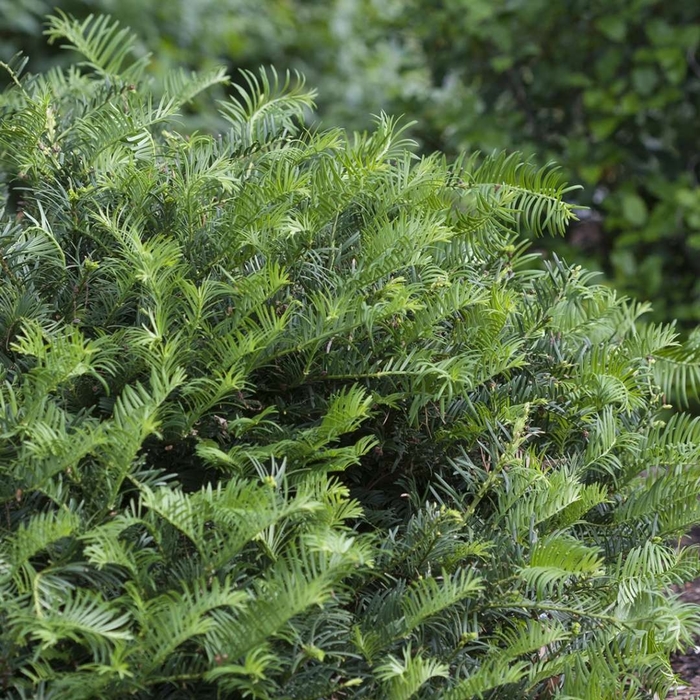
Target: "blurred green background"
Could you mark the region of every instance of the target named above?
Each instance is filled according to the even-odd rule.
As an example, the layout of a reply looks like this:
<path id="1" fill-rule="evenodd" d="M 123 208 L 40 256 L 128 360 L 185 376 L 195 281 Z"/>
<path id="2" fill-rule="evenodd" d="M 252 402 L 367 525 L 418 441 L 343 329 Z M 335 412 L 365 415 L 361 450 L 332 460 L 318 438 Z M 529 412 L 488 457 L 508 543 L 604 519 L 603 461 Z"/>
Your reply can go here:
<path id="1" fill-rule="evenodd" d="M 318 91 L 318 116 L 323 124 L 362 130 L 380 110 L 418 121 L 410 131 L 425 151 L 444 150 L 450 157 L 462 150 L 520 150 L 541 164 L 558 161 L 570 182 L 583 185 L 577 201 L 588 208 L 563 241 L 537 243 L 568 258 L 603 270 L 608 280 L 624 293 L 654 301 L 656 319 L 678 319 L 685 328 L 700 322 L 700 137 L 698 130 L 700 103 L 700 2 L 673 0 L 448 0 L 432 2 L 401 0 L 63 0 L 58 7 L 80 18 L 90 13 L 110 13 L 142 36 L 142 50 L 154 53 L 156 74 L 176 64 L 198 69 L 224 63 L 232 71 L 264 65 L 300 70 Z M 41 35 L 43 18 L 57 3 L 43 0 L 0 0 L 0 61 L 22 49 L 32 57 L 29 69 L 38 70 L 61 59 L 59 48 L 46 46 Z M 188 118 L 197 125 L 196 112 Z"/>

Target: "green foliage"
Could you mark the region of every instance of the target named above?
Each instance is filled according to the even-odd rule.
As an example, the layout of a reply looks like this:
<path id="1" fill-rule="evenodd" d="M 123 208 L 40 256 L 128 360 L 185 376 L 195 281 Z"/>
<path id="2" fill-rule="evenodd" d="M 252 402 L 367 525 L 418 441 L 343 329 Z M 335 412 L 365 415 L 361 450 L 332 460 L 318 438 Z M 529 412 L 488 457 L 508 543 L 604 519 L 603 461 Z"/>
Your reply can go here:
<path id="1" fill-rule="evenodd" d="M 175 117 L 200 91 L 227 80 L 220 71 L 197 75 L 176 70 L 154 87 L 143 60 L 119 47 L 137 45 L 108 18 L 75 21 L 61 14 L 50 20 L 49 37 L 82 53 L 77 64 L 36 75 L 22 74 L 22 60 L 12 62 L 10 86 L 0 98 L 0 175 L 5 209 L 0 222 L 0 529 L 0 683 L 7 698 L 500 698 L 647 698 L 665 695 L 674 680 L 667 657 L 700 629 L 698 610 L 669 593 L 670 587 L 700 574 L 696 549 L 677 546 L 677 537 L 700 520 L 698 422 L 681 413 L 663 423 L 666 395 L 682 402 L 700 380 L 696 342 L 681 346 L 672 327 L 643 323 L 648 306 L 624 300 L 580 269 L 528 254 L 521 232 L 564 231 L 573 214 L 558 176 L 507 157 L 465 158 L 450 166 L 439 154 L 418 158 L 395 121 L 382 115 L 371 132 L 315 131 L 302 126 L 312 98 L 301 81 L 267 72 L 246 74 L 247 89 L 222 105 L 219 118 L 230 126 L 219 135 L 179 133 Z"/>
<path id="2" fill-rule="evenodd" d="M 585 185 L 576 202 L 593 208 L 586 220 L 571 229 L 568 243 L 541 244 L 579 262 L 594 261 L 621 292 L 653 300 L 658 319 L 680 319 L 688 328 L 700 319 L 699 255 L 700 227 L 696 115 L 700 109 L 700 10 L 695 2 L 568 0 L 553 5 L 545 0 L 442 0 L 429 7 L 417 0 L 339 0 L 317 4 L 295 0 L 199 0 L 165 5 L 157 0 L 64 0 L 61 7 L 83 17 L 96 10 L 116 13 L 122 22 L 139 27 L 149 46 L 159 48 L 151 69 L 160 76 L 179 63 L 203 70 L 223 61 L 233 68 L 256 69 L 259 64 L 274 64 L 282 75 L 287 70 L 301 70 L 320 91 L 319 110 L 325 124 L 368 128 L 367 115 L 385 111 L 419 121 L 414 134 L 427 152 L 439 149 L 453 156 L 462 151 L 517 150 L 536 157 L 541 165 L 553 159 L 565 165 L 565 178 Z M 43 15 L 54 8 L 48 0 L 0 0 L 0 17 L 4 18 L 0 57 L 6 60 L 21 47 L 30 51 L 39 69 L 56 57 L 43 52 L 37 42 Z"/>
<path id="3" fill-rule="evenodd" d="M 700 289 L 697 284 L 698 208 L 694 196 L 699 172 L 695 145 L 695 116 L 700 106 L 700 66 L 696 57 L 700 40 L 700 12 L 694 4 L 646 0 L 603 2 L 566 1 L 553 6 L 543 1 L 513 3 L 447 0 L 426 20 L 417 1 L 402 22 L 418 35 L 431 74 L 435 97 L 426 99 L 420 112 L 427 115 L 426 139 L 450 150 L 468 148 L 516 148 L 564 163 L 567 177 L 585 185 L 581 203 L 593 206 L 595 215 L 584 226 L 572 229 L 571 244 L 603 264 L 617 288 L 654 300 L 657 314 L 693 323 L 700 319 Z M 429 109 L 430 102 L 441 104 L 439 109 Z"/>

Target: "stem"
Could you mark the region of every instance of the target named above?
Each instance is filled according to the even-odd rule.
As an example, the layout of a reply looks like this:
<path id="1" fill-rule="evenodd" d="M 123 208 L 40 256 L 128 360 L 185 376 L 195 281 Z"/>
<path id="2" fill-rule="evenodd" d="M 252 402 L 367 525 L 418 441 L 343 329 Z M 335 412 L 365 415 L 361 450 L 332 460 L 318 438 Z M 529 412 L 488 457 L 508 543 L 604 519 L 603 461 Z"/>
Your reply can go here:
<path id="1" fill-rule="evenodd" d="M 489 604 L 481 607 L 481 609 L 490 609 L 519 608 L 557 612 L 573 615 L 578 617 L 594 619 L 615 624 L 627 628 L 632 631 L 636 631 L 636 628 L 631 624 L 613 616 L 600 613 L 593 613 L 574 608 L 545 603 L 535 603 L 524 601 L 519 601 L 512 604 Z"/>
<path id="2" fill-rule="evenodd" d="M 10 268 L 4 256 L 0 253 L 0 265 L 7 275 L 8 277 L 13 283 L 18 284 L 19 282 L 18 278 L 14 274 Z"/>

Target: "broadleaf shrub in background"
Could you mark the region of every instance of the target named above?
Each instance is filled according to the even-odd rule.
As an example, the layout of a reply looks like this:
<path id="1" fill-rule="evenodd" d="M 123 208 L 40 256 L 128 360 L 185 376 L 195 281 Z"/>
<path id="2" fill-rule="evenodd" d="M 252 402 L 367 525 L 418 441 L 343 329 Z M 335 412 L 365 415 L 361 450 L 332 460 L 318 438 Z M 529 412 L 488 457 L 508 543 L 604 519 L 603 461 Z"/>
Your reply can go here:
<path id="1" fill-rule="evenodd" d="M 176 115 L 203 90 L 227 80 L 220 70 L 200 75 L 175 70 L 154 87 L 144 62 L 121 49 L 133 43 L 111 18 L 76 21 L 60 14 L 49 20 L 49 37 L 80 52 L 78 63 L 32 76 L 19 58 L 7 66 L 11 84 L 0 98 L 0 178 L 4 208 L 0 224 L 0 685 L 7 698 L 531 698 L 662 698 L 674 682 L 668 654 L 689 644 L 700 623 L 697 607 L 680 601 L 669 589 L 700 574 L 697 552 L 676 540 L 699 520 L 700 422 L 681 412 L 664 422 L 667 401 L 684 402 L 700 381 L 697 339 L 681 345 L 672 326 L 644 323 L 648 304 L 626 301 L 579 267 L 529 254 L 522 233 L 563 232 L 573 214 L 557 172 L 524 164 L 517 156 L 463 157 L 450 166 L 440 154 L 418 157 L 394 120 L 382 115 L 370 133 L 310 130 L 302 122 L 313 98 L 300 81 L 267 72 L 245 74 L 248 90 L 223 103 L 216 119 L 229 124 L 220 134 L 180 133 Z"/>
<path id="2" fill-rule="evenodd" d="M 700 107 L 700 10 L 696 3 L 655 0 L 565 1 L 553 5 L 543 0 L 442 0 L 429 6 L 415 0 L 337 0 L 330 2 L 235 0 L 203 0 L 166 4 L 152 0 L 65 0 L 61 7 L 82 17 L 97 9 L 139 26 L 146 45 L 157 51 L 150 69 L 160 76 L 175 64 L 203 70 L 226 61 L 231 68 L 255 69 L 261 64 L 302 71 L 319 90 L 319 113 L 325 125 L 368 128 L 368 115 L 384 111 L 417 120 L 416 136 L 425 152 L 438 149 L 452 156 L 465 150 L 517 150 L 536 157 L 541 165 L 553 159 L 565 166 L 565 178 L 585 185 L 574 201 L 592 207 L 587 219 L 571 229 L 567 242 L 541 243 L 569 259 L 603 267 L 609 280 L 622 292 L 653 300 L 656 319 L 679 319 L 689 330 L 700 318 L 700 201 L 697 194 L 698 171 L 697 124 Z M 35 71 L 56 60 L 55 51 L 47 56 L 38 41 L 43 15 L 54 8 L 48 0 L 0 0 L 0 49 L 6 61 L 20 47 L 32 54 Z M 205 103 L 190 108 L 190 121 L 199 126 L 213 113 Z"/>

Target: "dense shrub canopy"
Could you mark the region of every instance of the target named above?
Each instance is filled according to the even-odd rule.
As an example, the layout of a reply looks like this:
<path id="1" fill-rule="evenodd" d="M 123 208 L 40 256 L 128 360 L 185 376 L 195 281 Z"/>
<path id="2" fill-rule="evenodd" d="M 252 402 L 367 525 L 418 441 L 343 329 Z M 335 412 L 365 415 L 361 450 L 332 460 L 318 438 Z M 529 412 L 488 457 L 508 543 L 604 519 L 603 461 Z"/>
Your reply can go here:
<path id="1" fill-rule="evenodd" d="M 335 0 L 312 3 L 301 0 L 192 0 L 178 4 L 152 0 L 63 0 L 60 6 L 83 17 L 98 8 L 138 27 L 151 49 L 158 49 L 152 68 L 158 74 L 179 63 L 199 69 L 224 61 L 233 68 L 256 68 L 260 63 L 301 70 L 320 91 L 319 110 L 325 124 L 367 128 L 369 115 L 383 110 L 419 121 L 414 132 L 426 152 L 437 149 L 452 155 L 467 149 L 514 149 L 535 155 L 542 165 L 552 158 L 564 166 L 567 178 L 584 186 L 576 201 L 593 207 L 589 220 L 570 230 L 569 246 L 544 244 L 580 261 L 594 260 L 621 291 L 653 300 L 656 317 L 681 319 L 689 328 L 700 319 L 700 254 L 700 200 L 697 194 L 698 171 L 697 125 L 700 108 L 700 8 L 697 3 L 656 0 L 561 0 L 554 5 L 546 0 L 443 0 L 431 3 L 429 13 L 419 0 Z M 45 65 L 46 55 L 38 40 L 43 16 L 55 6 L 48 0 L 0 0 L 0 59 L 23 47 L 31 50 L 35 70 Z"/>
<path id="2" fill-rule="evenodd" d="M 503 156 L 447 164 L 441 156 L 416 157 L 393 120 L 383 115 L 369 134 L 306 130 L 301 123 L 313 97 L 298 80 L 280 80 L 271 72 L 246 75 L 247 89 L 220 105 L 228 129 L 219 135 L 180 135 L 175 114 L 202 90 L 226 80 L 222 72 L 167 74 L 163 96 L 144 79 L 145 61 L 130 58 L 131 39 L 106 18 L 80 23 L 59 15 L 50 21 L 50 37 L 79 51 L 79 64 L 23 77 L 19 60 L 9 70 L 11 85 L 0 99 L 0 172 L 5 210 L 0 223 L 0 500 L 0 683 L 7 698 L 283 698 L 648 698 L 672 685 L 668 653 L 689 643 L 700 622 L 696 609 L 667 594 L 669 586 L 700 574 L 697 553 L 673 541 L 700 519 L 697 493 L 700 422 L 680 412 L 664 423 L 664 405 L 698 386 L 700 361 L 694 340 L 681 347 L 671 326 L 644 324 L 647 305 L 623 300 L 584 271 L 557 260 L 544 267 L 527 251 L 519 232 L 563 231 L 573 214 L 557 175 Z"/>

